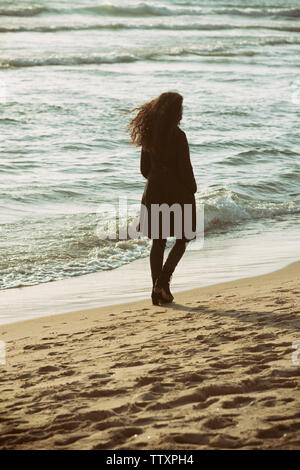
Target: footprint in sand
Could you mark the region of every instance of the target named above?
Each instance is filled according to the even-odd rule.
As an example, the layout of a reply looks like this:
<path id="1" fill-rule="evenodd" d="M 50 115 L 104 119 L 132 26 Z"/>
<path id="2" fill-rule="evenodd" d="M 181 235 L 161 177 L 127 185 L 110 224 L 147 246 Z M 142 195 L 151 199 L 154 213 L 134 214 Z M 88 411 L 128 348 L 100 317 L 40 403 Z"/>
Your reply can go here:
<path id="1" fill-rule="evenodd" d="M 222 408 L 226 409 L 239 408 L 243 406 L 245 406 L 252 402 L 254 400 L 250 397 L 244 396 L 237 396 L 233 398 L 234 399 L 224 401 L 222 404 Z"/>
<path id="2" fill-rule="evenodd" d="M 41 367 L 37 370 L 37 374 L 46 374 L 51 372 L 55 372 L 59 370 L 59 368 L 55 366 L 47 365 L 49 366 L 45 366 Z"/>
<path id="3" fill-rule="evenodd" d="M 203 423 L 203 424 L 206 428 L 213 429 L 221 429 L 226 427 L 235 425 L 236 421 L 231 418 L 232 417 L 220 416 L 216 416 L 212 418 L 210 418 Z"/>
<path id="4" fill-rule="evenodd" d="M 170 439 L 176 443 L 183 444 L 191 444 L 200 445 L 207 444 L 209 441 L 209 436 L 205 433 L 183 433 L 181 434 L 173 434 L 166 436 L 165 440 L 169 443 Z"/>
<path id="5" fill-rule="evenodd" d="M 47 349 L 51 348 L 51 343 L 46 343 L 48 344 L 42 344 L 28 345 L 23 348 L 25 351 L 28 350 L 40 350 Z"/>
<path id="6" fill-rule="evenodd" d="M 138 427 L 121 427 L 107 432 L 106 436 L 103 436 L 104 440 L 100 442 L 93 447 L 93 450 L 110 449 L 116 445 L 119 447 L 132 437 L 134 437 L 143 433 L 143 430 Z"/>
<path id="7" fill-rule="evenodd" d="M 264 429 L 257 430 L 256 437 L 264 439 L 269 438 L 280 438 L 283 436 L 287 436 L 289 432 L 290 433 L 300 430 L 300 423 L 298 422 L 299 423 L 280 424 Z"/>
<path id="8" fill-rule="evenodd" d="M 229 449 L 239 447 L 241 444 L 239 439 L 235 437 L 227 435 L 218 435 L 211 440 L 210 443 L 211 446 L 220 449 Z"/>

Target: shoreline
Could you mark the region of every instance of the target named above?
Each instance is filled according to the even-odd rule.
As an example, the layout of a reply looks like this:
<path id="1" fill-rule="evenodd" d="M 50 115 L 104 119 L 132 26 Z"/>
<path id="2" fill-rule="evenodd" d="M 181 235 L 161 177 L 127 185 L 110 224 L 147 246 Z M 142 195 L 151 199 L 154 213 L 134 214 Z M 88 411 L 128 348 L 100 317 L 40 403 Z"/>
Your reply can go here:
<path id="1" fill-rule="evenodd" d="M 153 306 L 146 300 L 55 315 L 0 326 L 0 339 L 6 342 L 6 366 L 1 366 L 0 449 L 299 449 L 300 416 L 299 411 L 300 388 L 299 384 L 300 364 L 292 361 L 297 357 L 293 342 L 300 340 L 299 324 L 300 302 L 300 261 L 269 274 L 213 285 L 176 294 L 176 303 L 162 306 Z"/>
<path id="2" fill-rule="evenodd" d="M 22 321 L 27 319 L 72 312 L 82 309 L 87 309 L 132 302 L 149 298 L 152 285 L 149 262 L 149 256 L 136 260 L 112 270 L 97 272 L 31 286 L 0 290 L 0 325 Z M 300 244 L 297 229 L 283 231 L 282 227 L 274 226 L 270 231 L 266 230 L 264 234 L 253 232 L 245 233 L 240 237 L 238 231 L 229 238 L 221 236 L 205 240 L 204 248 L 200 250 L 188 248 L 183 258 L 176 269 L 171 286 L 173 293 L 183 292 L 197 288 L 269 273 L 283 267 L 292 262 L 297 261 L 297 249 Z"/>
<path id="3" fill-rule="evenodd" d="M 190 289 L 180 290 L 181 291 L 175 290 L 176 294 L 174 301 L 170 306 L 166 305 L 157 306 L 164 308 L 170 308 L 177 303 L 176 300 L 185 300 L 186 298 L 190 298 L 203 292 L 207 294 L 211 292 L 218 291 L 222 289 L 241 288 L 245 285 L 250 285 L 249 282 L 254 281 L 255 283 L 266 277 L 269 279 L 279 279 L 282 272 L 288 271 L 295 271 L 300 273 L 300 259 L 299 261 L 295 261 L 273 271 L 253 276 L 245 277 L 216 283 Z M 3 328 L 6 330 L 10 327 L 26 324 L 29 322 L 37 322 L 42 319 L 46 321 L 52 317 L 64 316 L 78 315 L 85 313 L 99 312 L 98 313 L 115 310 L 117 312 L 128 306 L 133 306 L 137 308 L 149 307 L 154 308 L 156 307 L 152 305 L 151 299 L 149 297 L 131 301 L 104 305 L 102 305 L 90 308 L 83 308 L 66 312 L 64 311 L 60 313 L 53 313 L 49 315 L 45 315 L 35 318 L 30 318 L 13 322 L 0 324 L 0 336 Z M 93 276 L 93 274 L 83 276 L 81 277 Z M 37 288 L 42 285 L 32 286 Z M 141 261 L 140 259 L 135 262 Z"/>

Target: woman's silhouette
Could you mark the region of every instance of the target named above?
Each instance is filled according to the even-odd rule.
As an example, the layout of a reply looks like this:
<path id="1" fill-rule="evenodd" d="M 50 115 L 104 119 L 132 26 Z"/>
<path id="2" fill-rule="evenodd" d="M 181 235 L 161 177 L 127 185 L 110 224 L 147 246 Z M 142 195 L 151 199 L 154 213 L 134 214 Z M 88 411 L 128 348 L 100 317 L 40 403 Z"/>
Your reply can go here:
<path id="1" fill-rule="evenodd" d="M 142 198 L 138 231 L 152 239 L 152 246 L 150 254 L 150 262 L 153 285 L 152 294 L 152 300 L 153 304 L 172 302 L 173 298 L 169 287 L 170 279 L 177 265 L 184 253 L 188 242 L 195 237 L 196 225 L 196 208 L 194 194 L 197 188 L 190 159 L 188 142 L 185 133 L 178 127 L 182 117 L 182 106 L 183 98 L 180 94 L 173 92 L 165 92 L 156 98 L 132 110 L 138 112 L 128 125 L 127 129 L 131 136 L 131 142 L 137 146 L 141 146 L 140 171 L 147 180 Z M 163 260 L 167 236 L 172 237 L 176 236 L 176 240 L 164 264 Z"/>

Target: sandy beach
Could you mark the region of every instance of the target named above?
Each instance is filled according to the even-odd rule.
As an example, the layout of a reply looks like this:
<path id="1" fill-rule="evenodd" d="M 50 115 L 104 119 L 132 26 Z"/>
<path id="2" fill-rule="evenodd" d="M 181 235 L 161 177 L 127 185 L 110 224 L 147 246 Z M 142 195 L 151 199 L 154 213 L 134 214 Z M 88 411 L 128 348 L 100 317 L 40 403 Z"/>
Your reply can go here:
<path id="1" fill-rule="evenodd" d="M 293 342 L 300 340 L 299 322 L 300 306 L 300 262 L 270 274 L 229 282 L 176 294 L 176 303 L 166 306 L 155 307 L 147 300 L 57 315 L 0 326 L 0 339 L 6 343 L 6 364 L 1 366 L 0 449 L 300 449 L 300 443 L 300 358 Z"/>
<path id="2" fill-rule="evenodd" d="M 0 0 L 1 39 L 0 77 L 1 133 L 0 193 L 0 450 L 84 450 L 137 450 L 300 449 L 300 190 L 299 110 L 300 98 L 299 14 L 299 0 L 232 1 L 217 0 L 153 0 L 71 1 Z M 186 202 L 198 210 L 196 238 L 187 245 L 182 261 L 183 243 L 172 249 L 176 237 L 168 237 L 165 253 L 143 231 L 136 233 L 142 202 L 179 203 L 170 207 L 175 216 Z M 165 265 L 162 274 L 173 272 L 171 287 L 175 303 L 153 307 L 150 296 L 153 281 Z M 188 235 L 190 224 L 183 223 L 182 234 Z"/>

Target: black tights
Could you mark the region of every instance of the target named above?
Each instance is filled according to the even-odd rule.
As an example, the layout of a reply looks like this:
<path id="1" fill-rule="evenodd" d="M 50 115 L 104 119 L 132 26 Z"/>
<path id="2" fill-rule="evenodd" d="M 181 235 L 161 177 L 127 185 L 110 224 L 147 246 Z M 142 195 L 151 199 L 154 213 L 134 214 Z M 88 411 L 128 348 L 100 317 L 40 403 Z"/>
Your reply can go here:
<path id="1" fill-rule="evenodd" d="M 171 276 L 180 260 L 185 252 L 188 241 L 184 239 L 176 239 L 175 243 L 170 251 L 166 261 L 163 266 L 164 251 L 166 246 L 166 239 L 153 239 L 150 254 L 150 261 L 152 280 L 154 285 L 156 280 L 161 273 L 162 269 L 167 274 Z"/>

